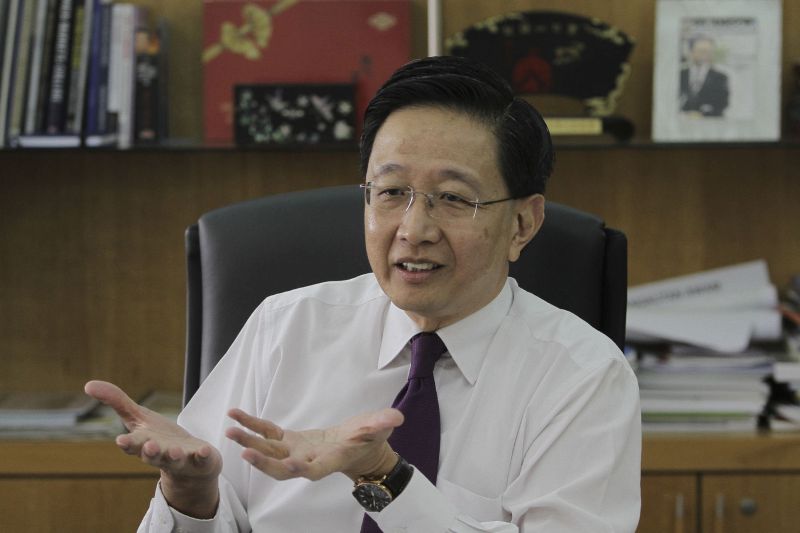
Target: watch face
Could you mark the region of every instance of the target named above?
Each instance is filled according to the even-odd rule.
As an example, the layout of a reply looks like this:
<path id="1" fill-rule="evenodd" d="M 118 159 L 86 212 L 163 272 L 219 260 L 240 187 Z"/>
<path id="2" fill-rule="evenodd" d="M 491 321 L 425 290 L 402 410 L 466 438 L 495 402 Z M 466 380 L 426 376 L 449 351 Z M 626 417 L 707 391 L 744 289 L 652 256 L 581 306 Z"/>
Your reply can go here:
<path id="1" fill-rule="evenodd" d="M 381 510 L 385 507 L 392 501 L 392 497 L 387 489 L 380 485 L 372 483 L 362 483 L 355 487 L 353 494 L 357 501 L 367 510 L 372 512 L 376 512 Z"/>

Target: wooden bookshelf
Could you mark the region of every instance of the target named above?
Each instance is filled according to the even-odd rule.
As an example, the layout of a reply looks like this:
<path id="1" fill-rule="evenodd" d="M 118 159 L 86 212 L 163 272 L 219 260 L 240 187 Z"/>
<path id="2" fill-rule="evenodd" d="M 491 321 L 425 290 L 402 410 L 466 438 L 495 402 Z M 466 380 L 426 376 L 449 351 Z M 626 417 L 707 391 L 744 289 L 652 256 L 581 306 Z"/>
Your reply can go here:
<path id="1" fill-rule="evenodd" d="M 318 152 L 241 150 L 233 148 L 197 148 L 202 138 L 201 66 L 202 2 L 138 0 L 171 23 L 170 128 L 173 135 L 190 143 L 163 149 L 46 151 L 0 150 L 0 390 L 78 389 L 90 378 L 114 380 L 136 397 L 151 389 L 181 390 L 185 330 L 183 230 L 204 212 L 237 201 L 275 193 L 358 182 L 358 155 L 352 150 Z M 628 144 L 558 142 L 556 171 L 549 186 L 548 198 L 595 213 L 627 234 L 629 241 L 629 283 L 635 284 L 765 257 L 774 283 L 782 287 L 800 268 L 800 233 L 797 229 L 800 147 L 797 141 L 751 144 L 657 145 L 650 142 L 655 0 L 490 0 L 443 0 L 443 34 L 447 36 L 489 16 L 517 10 L 555 9 L 597 17 L 629 33 L 635 40 L 631 74 L 616 111 L 636 124 L 636 137 Z M 0 493 L 6 505 L 36 513 L 34 495 L 47 493 L 53 515 L 91 515 L 96 506 L 111 509 L 123 488 L 138 494 L 127 512 L 139 518 L 151 493 L 154 477 L 143 472 L 52 472 L 46 469 L 74 459 L 91 468 L 95 454 L 110 454 L 94 467 L 118 469 L 115 450 L 56 443 L 18 444 L 0 443 L 3 474 Z M 661 441 L 648 438 L 644 447 L 645 488 L 667 489 L 674 477 L 679 486 L 698 488 L 698 479 L 724 481 L 737 474 L 704 470 L 729 443 L 703 437 Z M 800 3 L 783 2 L 783 100 L 791 86 L 790 64 L 800 53 Z M 412 0 L 412 57 L 425 55 L 425 0 Z M 70 495 L 91 488 L 85 506 L 66 507 Z M 16 460 L 22 465 L 44 460 L 42 472 L 10 471 Z M 792 462 L 757 475 L 797 475 Z M 711 503 L 687 494 L 685 502 L 699 513 Z M 753 462 L 766 453 L 752 436 L 741 450 L 755 449 Z M 686 470 L 659 464 L 672 458 Z M 93 523 L 77 531 L 105 530 Z M 797 443 L 787 436 L 786 449 L 795 450 Z M 6 507 L 0 509 L 0 521 L 11 515 Z"/>

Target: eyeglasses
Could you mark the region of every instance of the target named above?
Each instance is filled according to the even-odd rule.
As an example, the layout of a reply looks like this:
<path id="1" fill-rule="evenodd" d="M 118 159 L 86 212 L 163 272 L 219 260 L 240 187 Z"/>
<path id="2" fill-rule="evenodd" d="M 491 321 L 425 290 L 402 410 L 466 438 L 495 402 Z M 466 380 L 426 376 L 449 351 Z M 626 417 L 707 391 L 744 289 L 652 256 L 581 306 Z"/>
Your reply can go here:
<path id="1" fill-rule="evenodd" d="M 415 198 L 419 195 L 425 197 L 428 215 L 432 218 L 439 220 L 466 220 L 475 219 L 478 209 L 486 206 L 515 199 L 511 197 L 480 202 L 477 198 L 469 199 L 458 193 L 446 191 L 431 193 L 416 191 L 411 186 L 389 185 L 376 185 L 371 182 L 359 185 L 364 191 L 366 204 L 376 210 L 390 214 L 400 215 L 408 211 L 414 202 Z"/>

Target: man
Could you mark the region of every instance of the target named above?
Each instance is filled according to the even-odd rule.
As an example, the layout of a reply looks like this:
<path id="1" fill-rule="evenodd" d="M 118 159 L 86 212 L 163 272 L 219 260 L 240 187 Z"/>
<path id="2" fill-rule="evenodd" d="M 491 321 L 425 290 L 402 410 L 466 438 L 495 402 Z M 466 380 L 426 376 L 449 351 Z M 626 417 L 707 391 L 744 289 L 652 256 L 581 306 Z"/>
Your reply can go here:
<path id="1" fill-rule="evenodd" d="M 689 65 L 681 70 L 680 83 L 680 90 L 681 110 L 688 113 L 708 117 L 721 117 L 728 106 L 729 97 L 728 76 L 722 72 L 713 68 L 713 55 L 715 47 L 714 41 L 710 38 L 705 36 L 696 36 L 689 41 Z"/>
<path id="2" fill-rule="evenodd" d="M 639 514 L 640 419 L 636 379 L 615 344 L 579 319 L 523 291 L 508 276 L 508 266 L 537 232 L 544 218 L 544 186 L 553 164 L 550 138 L 541 116 L 490 69 L 452 56 L 414 61 L 398 70 L 368 105 L 361 142 L 366 246 L 373 273 L 347 281 L 326 283 L 270 297 L 254 312 L 226 354 L 186 406 L 176 426 L 135 404 L 115 386 L 102 382 L 87 383 L 87 393 L 115 407 L 131 432 L 117 438 L 118 447 L 161 469 L 161 480 L 140 531 L 200 531 L 351 532 L 386 531 L 433 532 L 634 531 Z"/>

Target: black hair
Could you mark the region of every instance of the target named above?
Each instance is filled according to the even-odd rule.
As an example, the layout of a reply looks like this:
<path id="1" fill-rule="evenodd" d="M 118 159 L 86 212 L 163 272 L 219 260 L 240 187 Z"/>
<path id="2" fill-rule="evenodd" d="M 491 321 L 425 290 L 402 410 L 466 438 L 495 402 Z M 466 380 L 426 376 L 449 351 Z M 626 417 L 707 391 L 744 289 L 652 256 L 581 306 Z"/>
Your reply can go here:
<path id="1" fill-rule="evenodd" d="M 696 43 L 703 41 L 709 42 L 712 46 L 716 46 L 715 40 L 708 34 L 699 33 L 691 36 L 688 41 L 688 46 L 689 50 L 693 50 Z"/>
<path id="2" fill-rule="evenodd" d="M 542 117 L 532 105 L 515 95 L 507 82 L 489 67 L 465 58 L 453 56 L 436 56 L 412 61 L 398 69 L 377 92 L 366 109 L 360 144 L 360 162 L 362 177 L 365 177 L 375 138 L 378 131 L 390 114 L 402 108 L 432 106 L 461 112 L 487 125 L 497 140 L 498 165 L 511 197 L 518 198 L 545 192 L 546 182 L 553 170 L 554 154 L 550 134 Z"/>

